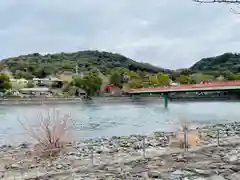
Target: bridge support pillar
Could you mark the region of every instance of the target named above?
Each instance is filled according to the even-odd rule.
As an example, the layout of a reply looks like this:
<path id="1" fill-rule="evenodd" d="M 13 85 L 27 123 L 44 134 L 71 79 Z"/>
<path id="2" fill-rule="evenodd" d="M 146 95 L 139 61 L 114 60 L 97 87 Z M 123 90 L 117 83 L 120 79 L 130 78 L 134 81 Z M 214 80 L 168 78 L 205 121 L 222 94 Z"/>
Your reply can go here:
<path id="1" fill-rule="evenodd" d="M 167 108 L 168 108 L 168 93 L 165 93 L 163 94 L 164 98 L 164 107 Z"/>

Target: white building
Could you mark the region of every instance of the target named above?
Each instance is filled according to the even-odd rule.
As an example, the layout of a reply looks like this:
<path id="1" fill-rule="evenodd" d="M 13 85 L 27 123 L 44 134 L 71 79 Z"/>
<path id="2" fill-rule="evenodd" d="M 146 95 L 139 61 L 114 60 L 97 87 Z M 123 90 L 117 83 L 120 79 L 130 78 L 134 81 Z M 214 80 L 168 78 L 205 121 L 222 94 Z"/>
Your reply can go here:
<path id="1" fill-rule="evenodd" d="M 22 88 L 26 86 L 28 82 L 28 80 L 24 79 L 23 78 L 19 79 L 10 78 L 10 82 L 11 82 L 13 88 L 15 89 Z"/>

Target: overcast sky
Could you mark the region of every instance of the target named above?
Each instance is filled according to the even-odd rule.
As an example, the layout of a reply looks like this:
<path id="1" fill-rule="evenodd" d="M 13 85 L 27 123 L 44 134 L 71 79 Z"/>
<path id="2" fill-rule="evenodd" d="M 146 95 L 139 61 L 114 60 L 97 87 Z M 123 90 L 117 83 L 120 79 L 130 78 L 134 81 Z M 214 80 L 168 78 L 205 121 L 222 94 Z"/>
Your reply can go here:
<path id="1" fill-rule="evenodd" d="M 235 15 L 229 11 L 230 7 L 235 7 L 228 5 L 220 5 L 216 4 L 198 5 L 190 0 L 1 0 L 0 7 L 0 58 L 3 58 L 36 52 L 43 53 L 66 52 L 72 52 L 81 50 L 96 49 L 120 53 L 135 60 L 154 64 L 161 67 L 173 69 L 187 67 L 204 57 L 217 55 L 227 52 L 240 52 L 240 15 Z"/>

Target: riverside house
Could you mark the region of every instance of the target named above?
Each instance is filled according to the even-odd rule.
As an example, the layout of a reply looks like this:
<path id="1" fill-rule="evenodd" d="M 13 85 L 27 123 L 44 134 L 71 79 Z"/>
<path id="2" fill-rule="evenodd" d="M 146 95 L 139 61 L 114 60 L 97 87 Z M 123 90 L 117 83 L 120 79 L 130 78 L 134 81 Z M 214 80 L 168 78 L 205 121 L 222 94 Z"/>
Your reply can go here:
<path id="1" fill-rule="evenodd" d="M 55 77 L 49 76 L 50 77 L 42 78 L 33 78 L 33 83 L 38 86 L 45 87 L 58 88 L 62 88 L 63 84 L 63 80 L 60 79 Z"/>
<path id="2" fill-rule="evenodd" d="M 45 87 L 39 87 L 37 88 L 23 88 L 19 90 L 20 93 L 24 95 L 30 96 L 34 95 L 35 96 L 42 96 L 51 95 L 51 92 L 49 88 Z"/>
<path id="3" fill-rule="evenodd" d="M 23 78 L 19 79 L 10 78 L 10 82 L 11 82 L 13 88 L 15 89 L 22 88 L 26 86 L 28 82 L 29 81 Z"/>

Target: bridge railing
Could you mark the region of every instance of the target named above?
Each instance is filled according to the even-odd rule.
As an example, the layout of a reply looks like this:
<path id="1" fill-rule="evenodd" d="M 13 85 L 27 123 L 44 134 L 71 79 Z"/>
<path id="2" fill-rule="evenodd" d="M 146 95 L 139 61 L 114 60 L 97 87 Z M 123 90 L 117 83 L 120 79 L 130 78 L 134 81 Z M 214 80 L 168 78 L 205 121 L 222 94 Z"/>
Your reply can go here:
<path id="1" fill-rule="evenodd" d="M 196 84 L 192 84 L 176 85 L 170 86 L 154 87 L 145 88 L 135 89 L 131 89 L 130 92 L 132 91 L 139 90 L 157 90 L 170 89 L 168 88 L 173 89 L 178 89 L 191 88 L 208 87 L 214 87 L 225 86 L 229 86 L 240 85 L 240 80 L 237 80 L 233 81 L 222 81 L 208 82 Z"/>

